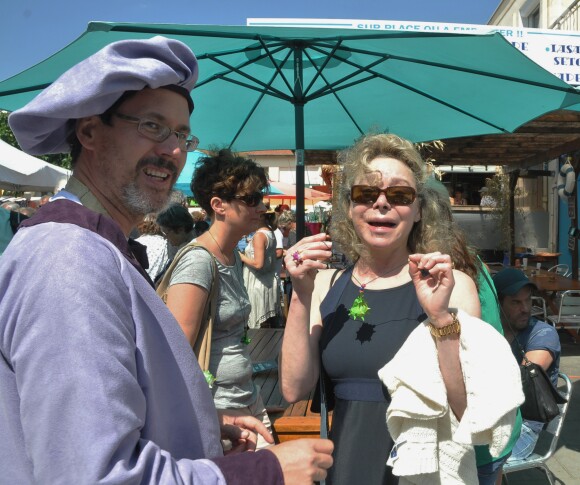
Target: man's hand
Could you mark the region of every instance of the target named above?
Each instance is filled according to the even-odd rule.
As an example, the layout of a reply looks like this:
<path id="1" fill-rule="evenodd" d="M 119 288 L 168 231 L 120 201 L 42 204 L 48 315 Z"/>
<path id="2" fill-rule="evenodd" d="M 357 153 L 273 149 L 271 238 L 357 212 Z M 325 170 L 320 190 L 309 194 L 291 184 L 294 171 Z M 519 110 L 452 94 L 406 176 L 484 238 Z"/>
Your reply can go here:
<path id="1" fill-rule="evenodd" d="M 274 440 L 271 434 L 262 422 L 252 416 L 229 416 L 226 411 L 218 410 L 218 414 L 221 430 L 221 438 L 230 440 L 232 444 L 232 448 L 226 453 L 237 453 L 247 451 L 255 451 L 257 442 L 257 434 L 260 434 L 269 443 L 273 444 Z"/>
<path id="2" fill-rule="evenodd" d="M 276 456 L 280 464 L 283 471 L 285 485 L 301 485 L 308 484 L 325 479 L 327 474 L 327 470 L 332 466 L 333 460 L 331 454 L 333 450 L 333 444 L 330 440 L 322 439 L 302 439 L 285 442 L 269 448 Z"/>

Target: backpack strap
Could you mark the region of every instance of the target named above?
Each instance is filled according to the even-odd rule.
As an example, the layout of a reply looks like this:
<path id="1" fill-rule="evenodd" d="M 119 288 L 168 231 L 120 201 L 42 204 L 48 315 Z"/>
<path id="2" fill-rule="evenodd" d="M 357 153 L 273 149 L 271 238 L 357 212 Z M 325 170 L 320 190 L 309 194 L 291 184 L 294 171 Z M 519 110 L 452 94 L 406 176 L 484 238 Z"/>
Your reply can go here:
<path id="1" fill-rule="evenodd" d="M 212 282 L 206 303 L 197 339 L 193 347 L 194 352 L 201 368 L 204 372 L 209 370 L 211 347 L 212 329 L 217 307 L 217 297 L 219 282 L 219 275 L 215 256 L 204 246 L 197 242 L 191 242 L 179 250 L 164 274 L 156 290 L 157 293 L 166 304 L 167 298 L 167 294 L 170 284 L 172 274 L 179 261 L 189 252 L 197 248 L 203 249 L 211 256 L 212 266 Z"/>

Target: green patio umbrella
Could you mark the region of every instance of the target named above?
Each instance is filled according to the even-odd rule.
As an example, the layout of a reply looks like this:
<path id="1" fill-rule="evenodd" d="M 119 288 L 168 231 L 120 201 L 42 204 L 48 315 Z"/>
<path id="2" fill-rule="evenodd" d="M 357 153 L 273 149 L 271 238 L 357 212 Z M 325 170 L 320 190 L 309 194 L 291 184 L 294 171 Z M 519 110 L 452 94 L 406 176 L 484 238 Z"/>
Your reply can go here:
<path id="1" fill-rule="evenodd" d="M 304 149 L 339 149 L 349 145 L 362 134 L 368 132 L 392 132 L 414 141 L 419 141 L 512 131 L 522 124 L 542 114 L 580 102 L 580 95 L 572 88 L 524 56 L 500 35 L 472 35 L 417 32 L 371 32 L 341 29 L 211 26 L 154 24 L 107 23 L 89 23 L 87 31 L 67 47 L 35 66 L 0 83 L 0 109 L 13 110 L 22 106 L 66 69 L 111 42 L 129 38 L 148 38 L 154 35 L 164 35 L 181 40 L 190 46 L 200 61 L 200 79 L 193 93 L 196 107 L 191 119 L 192 130 L 200 139 L 202 148 L 227 145 L 238 151 L 269 149 L 294 149 L 297 157 L 297 214 L 303 215 Z M 298 217 L 298 234 L 303 235 L 303 217 Z"/>

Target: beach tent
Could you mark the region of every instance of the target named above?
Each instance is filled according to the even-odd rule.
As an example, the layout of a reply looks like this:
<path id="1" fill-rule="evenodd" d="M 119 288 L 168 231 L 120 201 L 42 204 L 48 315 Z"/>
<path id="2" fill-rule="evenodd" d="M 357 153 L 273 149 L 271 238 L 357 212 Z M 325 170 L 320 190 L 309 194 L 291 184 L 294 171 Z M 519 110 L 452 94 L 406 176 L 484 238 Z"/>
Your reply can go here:
<path id="1" fill-rule="evenodd" d="M 70 175 L 70 171 L 54 165 L 29 155 L 1 140 L 0 141 L 0 189 L 15 191 L 54 191 L 56 186 L 60 185 L 63 180 L 67 180 Z"/>

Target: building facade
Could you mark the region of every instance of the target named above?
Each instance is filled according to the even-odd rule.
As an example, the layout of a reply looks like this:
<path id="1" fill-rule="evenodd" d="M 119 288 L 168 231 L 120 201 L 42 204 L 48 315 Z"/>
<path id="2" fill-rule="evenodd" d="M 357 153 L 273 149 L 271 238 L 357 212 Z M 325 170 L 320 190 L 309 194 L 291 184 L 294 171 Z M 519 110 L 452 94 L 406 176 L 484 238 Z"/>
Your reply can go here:
<path id="1" fill-rule="evenodd" d="M 568 247 L 568 229 L 570 225 L 567 202 L 560 199 L 557 194 L 557 175 L 563 160 L 548 160 L 538 168 L 552 172 L 555 176 L 519 179 L 518 184 L 518 191 L 522 194 L 516 198 L 516 208 L 521 214 L 528 215 L 535 220 L 548 222 L 535 227 L 535 231 L 548 231 L 548 251 L 561 252 L 560 263 L 571 264 L 571 253 Z M 580 31 L 580 0 L 502 0 L 488 22 L 490 25 L 559 30 L 564 31 Z M 516 225 L 516 245 L 526 245 L 521 236 Z M 576 48 L 580 51 L 580 36 Z M 580 55 L 577 64 L 580 72 Z"/>

